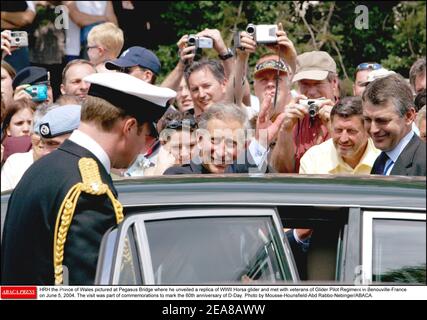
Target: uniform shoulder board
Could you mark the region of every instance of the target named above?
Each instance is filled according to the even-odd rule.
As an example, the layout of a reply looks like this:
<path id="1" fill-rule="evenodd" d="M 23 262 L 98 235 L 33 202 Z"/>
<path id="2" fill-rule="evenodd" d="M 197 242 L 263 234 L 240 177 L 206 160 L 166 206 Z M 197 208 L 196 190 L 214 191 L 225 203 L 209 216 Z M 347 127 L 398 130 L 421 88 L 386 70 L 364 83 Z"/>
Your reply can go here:
<path id="1" fill-rule="evenodd" d="M 67 235 L 78 200 L 82 192 L 88 193 L 94 195 L 102 195 L 106 194 L 112 203 L 114 210 L 117 224 L 119 224 L 124 218 L 122 205 L 114 196 L 107 184 L 103 183 L 100 174 L 98 165 L 94 159 L 90 158 L 81 158 L 78 164 L 80 172 L 83 181 L 75 184 L 69 191 L 63 201 L 59 210 L 56 221 L 54 239 L 54 252 L 55 284 L 58 285 L 63 283 L 63 268 L 62 264 L 64 257 L 64 247 Z"/>

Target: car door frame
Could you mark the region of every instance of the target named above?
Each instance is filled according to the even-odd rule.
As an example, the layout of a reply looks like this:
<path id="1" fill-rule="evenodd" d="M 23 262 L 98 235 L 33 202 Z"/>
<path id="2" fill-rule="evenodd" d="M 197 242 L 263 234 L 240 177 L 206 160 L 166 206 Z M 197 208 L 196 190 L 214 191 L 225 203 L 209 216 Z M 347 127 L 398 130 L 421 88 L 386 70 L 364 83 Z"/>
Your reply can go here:
<path id="1" fill-rule="evenodd" d="M 181 218 L 197 218 L 216 217 L 257 216 L 272 217 L 274 227 L 281 240 L 283 250 L 291 275 L 293 282 L 299 282 L 299 276 L 290 246 L 284 233 L 282 224 L 276 208 L 271 206 L 238 206 L 203 207 L 205 206 L 187 206 L 183 208 L 167 208 L 160 210 L 150 210 L 139 213 L 133 208 L 134 213 L 126 217 L 117 229 L 116 235 L 110 236 L 114 229 L 112 229 L 105 234 L 101 245 L 96 277 L 95 284 L 102 284 L 119 285 L 121 258 L 123 256 L 124 240 L 128 233 L 129 228 L 133 227 L 134 236 L 137 240 L 138 268 L 142 276 L 143 285 L 155 285 L 154 273 L 145 224 L 148 221 Z M 112 255 L 106 254 L 107 250 L 115 250 Z M 104 282 L 108 279 L 108 283 Z"/>
<path id="2" fill-rule="evenodd" d="M 424 212 L 404 210 L 395 211 L 379 210 L 377 211 L 369 209 L 365 209 L 362 214 L 362 243 L 361 250 L 362 248 L 361 262 L 361 283 L 359 284 L 368 285 L 373 284 L 372 279 L 373 243 L 373 220 L 376 219 L 403 220 L 422 221 L 426 221 L 426 213 Z"/>

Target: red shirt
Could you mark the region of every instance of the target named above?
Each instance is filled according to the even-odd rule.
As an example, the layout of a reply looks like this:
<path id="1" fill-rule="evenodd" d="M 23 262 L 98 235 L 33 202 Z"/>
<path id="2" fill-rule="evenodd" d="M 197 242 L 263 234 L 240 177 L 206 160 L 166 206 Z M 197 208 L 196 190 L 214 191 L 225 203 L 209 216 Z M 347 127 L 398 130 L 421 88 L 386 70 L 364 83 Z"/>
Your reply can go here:
<path id="1" fill-rule="evenodd" d="M 329 130 L 321 121 L 317 116 L 312 120 L 308 114 L 306 117 L 298 121 L 297 125 L 294 127 L 293 134 L 296 152 L 295 157 L 295 173 L 299 173 L 300 160 L 306 151 L 311 147 L 318 144 L 322 143 L 330 138 Z"/>

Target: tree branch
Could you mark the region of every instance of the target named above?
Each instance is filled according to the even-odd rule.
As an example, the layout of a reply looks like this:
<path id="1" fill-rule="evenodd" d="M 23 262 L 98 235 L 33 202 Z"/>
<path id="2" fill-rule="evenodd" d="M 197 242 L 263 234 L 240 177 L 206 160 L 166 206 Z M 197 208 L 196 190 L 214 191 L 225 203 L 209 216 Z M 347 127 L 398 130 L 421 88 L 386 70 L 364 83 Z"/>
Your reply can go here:
<path id="1" fill-rule="evenodd" d="M 339 59 L 339 62 L 343 71 L 344 75 L 346 79 L 350 79 L 349 78 L 346 71 L 345 66 L 343 62 L 342 56 L 338 47 L 335 41 L 335 40 L 332 39 L 331 42 L 332 47 L 333 47 L 337 54 Z"/>
<path id="2" fill-rule="evenodd" d="M 334 11 L 335 6 L 335 2 L 332 2 L 329 8 L 329 10 L 327 18 L 322 28 L 323 38 L 324 39 L 326 39 L 326 34 L 327 34 L 330 22 L 331 19 Z M 319 45 L 319 50 L 325 44 L 326 40 L 322 40 Z"/>
<path id="3" fill-rule="evenodd" d="M 300 10 L 299 7 L 299 3 L 296 1 L 292 2 L 294 3 L 295 8 L 299 15 L 302 19 L 304 23 L 310 34 L 313 44 L 314 49 L 317 50 L 318 50 L 318 48 L 315 36 L 310 26 L 305 18 L 305 10 Z"/>

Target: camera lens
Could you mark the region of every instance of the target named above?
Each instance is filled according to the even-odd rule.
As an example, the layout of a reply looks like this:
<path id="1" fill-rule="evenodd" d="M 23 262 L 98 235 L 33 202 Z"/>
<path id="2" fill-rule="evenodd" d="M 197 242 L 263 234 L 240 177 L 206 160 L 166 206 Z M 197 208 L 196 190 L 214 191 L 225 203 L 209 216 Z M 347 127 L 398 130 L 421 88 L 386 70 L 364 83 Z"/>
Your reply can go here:
<path id="1" fill-rule="evenodd" d="M 19 43 L 21 39 L 19 38 L 15 38 L 15 42 L 18 43 Z"/>
<path id="2" fill-rule="evenodd" d="M 255 31 L 255 27 L 251 25 L 247 27 L 246 31 L 247 33 L 252 35 L 252 33 L 253 35 Z"/>
<path id="3" fill-rule="evenodd" d="M 196 41 L 195 37 L 189 37 L 188 42 L 190 45 L 194 45 L 196 42 Z"/>
<path id="4" fill-rule="evenodd" d="M 316 104 L 312 103 L 309 106 L 308 112 L 310 116 L 311 118 L 312 116 L 312 118 L 316 116 L 318 110 L 318 106 Z"/>

